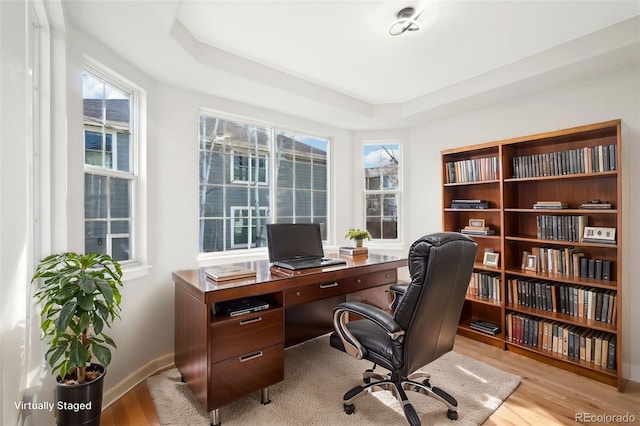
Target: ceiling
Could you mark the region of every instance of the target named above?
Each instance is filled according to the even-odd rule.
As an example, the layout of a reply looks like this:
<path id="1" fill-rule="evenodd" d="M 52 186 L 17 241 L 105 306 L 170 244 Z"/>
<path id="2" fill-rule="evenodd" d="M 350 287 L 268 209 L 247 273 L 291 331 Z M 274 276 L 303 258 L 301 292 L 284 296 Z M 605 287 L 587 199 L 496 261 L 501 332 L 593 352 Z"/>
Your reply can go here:
<path id="1" fill-rule="evenodd" d="M 150 1 L 62 0 L 65 16 L 74 25 L 106 45 L 153 78 L 161 82 L 350 129 L 366 129 L 408 126 L 427 120 L 529 94 L 640 63 L 640 1 L 538 1 L 534 0 L 486 1 L 284 0 L 277 1 L 165 0 Z M 408 5 L 424 11 L 419 20 L 422 30 L 392 37 L 387 32 L 398 11 Z"/>

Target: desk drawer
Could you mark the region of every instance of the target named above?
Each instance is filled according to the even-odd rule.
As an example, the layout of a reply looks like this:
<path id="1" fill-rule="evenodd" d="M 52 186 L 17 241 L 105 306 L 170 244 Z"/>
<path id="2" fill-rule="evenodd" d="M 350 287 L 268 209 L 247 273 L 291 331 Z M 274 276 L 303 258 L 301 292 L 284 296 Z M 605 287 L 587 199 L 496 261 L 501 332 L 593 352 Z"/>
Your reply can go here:
<path id="1" fill-rule="evenodd" d="M 312 284 L 285 290 L 284 294 L 285 306 L 289 306 L 351 293 L 360 290 L 368 288 L 375 287 L 396 282 L 397 274 L 396 270 L 387 270 L 343 279 L 338 281 L 319 284 Z"/>
<path id="2" fill-rule="evenodd" d="M 281 343 L 264 349 L 247 353 L 239 357 L 235 357 L 211 365 L 209 402 L 213 408 L 217 408 L 247 394 L 270 386 L 284 380 L 284 345 Z"/>
<path id="3" fill-rule="evenodd" d="M 211 362 L 218 362 L 232 357 L 236 357 L 249 352 L 283 342 L 284 329 L 283 324 L 283 310 L 279 309 L 254 313 L 223 321 L 217 322 L 211 325 Z"/>

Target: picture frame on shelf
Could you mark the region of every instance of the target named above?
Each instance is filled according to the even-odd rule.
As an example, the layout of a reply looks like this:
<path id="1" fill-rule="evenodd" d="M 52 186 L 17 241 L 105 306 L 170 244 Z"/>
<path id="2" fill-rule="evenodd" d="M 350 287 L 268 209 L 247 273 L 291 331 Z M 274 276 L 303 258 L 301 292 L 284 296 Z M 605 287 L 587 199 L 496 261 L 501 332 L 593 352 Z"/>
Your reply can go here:
<path id="1" fill-rule="evenodd" d="M 615 244 L 616 241 L 615 236 L 616 232 L 616 228 L 602 227 L 585 226 L 581 242 L 603 243 L 606 244 Z"/>
<path id="2" fill-rule="evenodd" d="M 537 272 L 538 270 L 538 256 L 530 253 L 526 255 L 526 257 L 524 269 L 526 271 Z"/>
<path id="3" fill-rule="evenodd" d="M 485 220 L 483 219 L 469 219 L 469 227 L 478 228 L 484 228 L 485 226 Z"/>
<path id="4" fill-rule="evenodd" d="M 497 268 L 498 267 L 499 259 L 499 253 L 495 252 L 490 252 L 488 251 L 484 253 L 483 261 L 483 265 L 489 267 Z"/>

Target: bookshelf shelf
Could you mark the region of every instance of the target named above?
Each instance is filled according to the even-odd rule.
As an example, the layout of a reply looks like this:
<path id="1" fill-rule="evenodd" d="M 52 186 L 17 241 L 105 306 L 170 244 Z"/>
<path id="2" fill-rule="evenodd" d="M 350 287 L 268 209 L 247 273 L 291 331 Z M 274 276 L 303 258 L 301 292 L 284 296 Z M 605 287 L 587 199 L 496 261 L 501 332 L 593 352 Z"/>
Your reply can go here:
<path id="1" fill-rule="evenodd" d="M 474 296 L 468 295 L 466 298 L 467 300 L 472 301 L 476 303 L 484 304 L 498 308 L 502 307 L 501 306 L 500 302 L 499 302 L 495 300 L 483 297 L 478 296 Z"/>
<path id="2" fill-rule="evenodd" d="M 617 370 L 595 365 L 593 365 L 581 360 L 577 361 L 566 356 L 546 350 L 537 349 L 524 345 L 512 342 L 507 342 L 508 349 L 518 348 L 520 350 L 552 359 L 555 361 L 566 364 L 572 371 L 574 366 L 584 369 L 584 375 L 586 375 L 614 386 L 617 381 Z M 595 373 L 596 377 L 593 377 L 593 373 Z"/>
<path id="3" fill-rule="evenodd" d="M 589 173 L 571 174 L 562 175 L 554 176 L 544 176 L 521 178 L 508 178 L 504 179 L 504 183 L 521 182 L 549 181 L 553 181 L 555 182 L 565 180 L 577 180 L 608 177 L 614 177 L 618 174 L 617 171 L 606 171 L 604 172 Z"/>
<path id="4" fill-rule="evenodd" d="M 477 320 L 480 318 L 472 318 L 461 322 L 458 326 L 459 333 L 464 335 L 484 342 L 491 345 L 496 346 L 503 346 L 505 337 L 503 332 L 493 335 L 485 333 L 475 330 L 470 327 L 470 323 L 475 320 Z"/>
<path id="5" fill-rule="evenodd" d="M 499 300 L 478 296 L 479 292 L 467 295 L 458 330 L 461 334 L 485 343 L 501 347 L 623 389 L 625 381 L 621 375 L 622 357 L 622 294 L 622 235 L 621 120 L 612 120 L 573 128 L 441 151 L 443 202 L 442 220 L 444 231 L 459 231 L 467 225 L 470 219 L 483 219 L 495 235 L 468 235 L 480 245 L 473 274 L 485 275 L 495 288 L 497 282 Z M 536 339 L 534 345 L 513 341 L 513 317 L 526 323 L 531 330 L 548 330 L 552 323 L 575 338 L 577 352 L 580 344 L 600 342 L 607 341 L 606 361 L 603 366 L 585 360 L 586 356 L 582 351 L 577 358 L 546 350 Z M 582 242 L 581 230 L 584 225 L 616 229 L 616 244 Z M 470 328 L 470 321 L 483 320 L 500 326 L 501 334 L 490 336 Z M 452 200 L 483 200 L 488 202 L 488 209 L 450 209 Z M 541 201 L 560 201 L 569 205 L 568 209 L 534 209 L 532 205 Z M 583 203 L 597 199 L 612 203 L 613 209 L 579 209 Z M 485 250 L 499 253 L 498 268 L 487 268 L 482 262 Z M 522 264 L 528 254 L 537 258 L 533 270 L 524 270 Z M 514 298 L 514 289 L 529 298 L 525 303 Z M 610 301 L 606 310 L 602 304 L 596 307 L 597 298 Z M 544 289 L 546 298 L 532 294 L 537 289 Z M 607 314 L 607 321 L 595 320 L 596 309 L 600 316 Z M 596 264 L 602 269 L 595 271 L 584 266 Z M 548 308 L 553 305 L 555 312 Z"/>
<path id="6" fill-rule="evenodd" d="M 492 213 L 497 213 L 501 212 L 501 210 L 496 208 L 480 209 L 471 209 L 451 208 L 445 208 L 446 213 L 447 212 L 471 212 Z"/>
<path id="7" fill-rule="evenodd" d="M 547 214 L 579 214 L 586 215 L 609 214 L 618 214 L 618 209 L 530 209 L 524 208 L 520 209 L 516 208 L 505 208 L 503 211 L 513 213 L 524 213 Z"/>
<path id="8" fill-rule="evenodd" d="M 575 325 L 591 329 L 608 332 L 613 334 L 617 333 L 617 329 L 616 325 L 594 320 L 573 316 L 556 312 L 552 312 L 510 304 L 506 304 L 506 309 L 510 311 L 533 315 L 539 318 L 555 321 L 561 321 L 566 324 Z"/>
<path id="9" fill-rule="evenodd" d="M 618 286 L 616 281 L 612 281 L 600 280 L 582 277 L 576 277 L 545 272 L 538 272 L 534 273 L 529 271 L 524 271 L 521 269 L 508 269 L 504 272 L 509 275 L 517 276 L 542 280 L 559 282 L 592 287 L 615 290 Z"/>
<path id="10" fill-rule="evenodd" d="M 535 245 L 549 245 L 568 246 L 591 247 L 597 247 L 613 249 L 617 248 L 619 246 L 616 244 L 609 244 L 587 243 L 576 241 L 547 240 L 538 239 L 532 236 L 506 236 L 504 240 L 526 242 L 532 243 Z"/>
<path id="11" fill-rule="evenodd" d="M 477 185 L 499 184 L 501 182 L 498 180 L 484 180 L 486 181 L 465 182 L 446 183 L 443 185 L 450 187 L 460 186 Z"/>

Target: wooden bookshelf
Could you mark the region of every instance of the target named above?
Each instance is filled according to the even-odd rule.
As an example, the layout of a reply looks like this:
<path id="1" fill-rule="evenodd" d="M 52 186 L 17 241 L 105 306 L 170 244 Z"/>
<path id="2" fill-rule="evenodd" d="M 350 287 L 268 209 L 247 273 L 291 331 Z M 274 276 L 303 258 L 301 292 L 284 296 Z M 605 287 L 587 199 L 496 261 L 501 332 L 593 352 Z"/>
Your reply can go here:
<path id="1" fill-rule="evenodd" d="M 501 300 L 497 301 L 474 295 L 468 295 L 458 329 L 460 334 L 491 345 L 498 346 L 611 385 L 621 391 L 625 384 L 621 374 L 622 355 L 622 239 L 621 120 L 615 120 L 584 126 L 442 151 L 443 211 L 442 221 L 444 231 L 460 231 L 473 219 L 483 219 L 496 235 L 469 235 L 480 244 L 473 272 L 499 274 Z M 578 216 L 586 216 L 588 226 L 616 228 L 616 244 L 583 242 Z M 558 328 L 575 343 L 570 357 L 563 340 L 556 337 L 565 350 L 548 348 L 554 338 L 534 339 L 534 334 L 543 330 L 553 333 Z M 587 272 L 579 267 L 580 256 L 610 265 L 608 277 L 584 276 Z M 598 363 L 586 355 L 586 340 L 596 344 L 596 336 L 611 342 Z M 500 333 L 494 336 L 481 333 L 469 327 L 473 320 L 488 321 L 500 326 Z M 487 200 L 488 208 L 451 208 L 452 200 Z M 559 201 L 568 203 L 568 209 L 537 209 L 532 206 L 538 201 Z M 581 204 L 594 199 L 608 201 L 613 205 L 611 209 L 582 209 Z M 522 265 L 524 251 L 537 256 L 537 270 L 523 270 Z M 482 265 L 485 251 L 499 252 L 498 268 Z M 594 319 L 596 293 L 610 301 L 607 310 L 600 304 L 598 312 L 602 320 Z M 520 330 L 515 331 L 516 322 L 526 323 L 529 334 L 525 343 Z M 541 287 L 552 290 L 544 301 L 542 294 L 531 294 Z M 514 294 L 514 288 L 524 289 L 522 294 Z M 518 279 L 522 287 L 513 286 Z M 564 295 L 560 306 L 560 291 Z"/>

